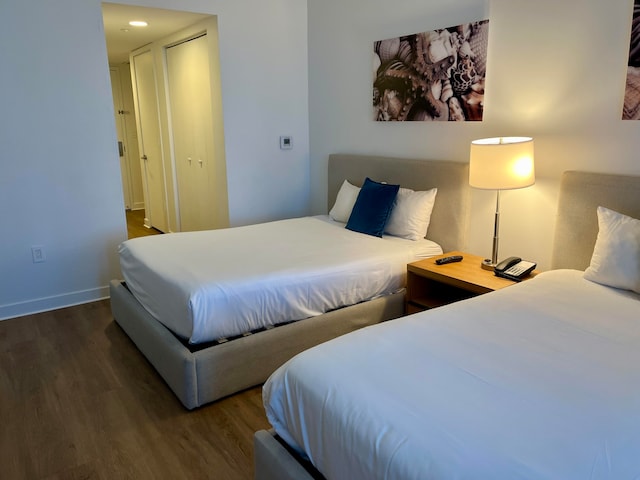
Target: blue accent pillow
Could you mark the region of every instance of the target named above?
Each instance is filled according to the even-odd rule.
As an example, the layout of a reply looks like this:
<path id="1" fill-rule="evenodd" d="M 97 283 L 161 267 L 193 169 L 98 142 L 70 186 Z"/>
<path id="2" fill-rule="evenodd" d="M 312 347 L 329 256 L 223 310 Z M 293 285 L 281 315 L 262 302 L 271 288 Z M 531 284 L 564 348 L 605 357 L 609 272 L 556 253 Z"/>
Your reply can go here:
<path id="1" fill-rule="evenodd" d="M 374 181 L 367 177 L 358 195 L 352 211 L 346 226 L 347 229 L 358 232 L 378 237 L 382 237 L 386 225 L 391 213 L 400 186 L 380 183 Z"/>

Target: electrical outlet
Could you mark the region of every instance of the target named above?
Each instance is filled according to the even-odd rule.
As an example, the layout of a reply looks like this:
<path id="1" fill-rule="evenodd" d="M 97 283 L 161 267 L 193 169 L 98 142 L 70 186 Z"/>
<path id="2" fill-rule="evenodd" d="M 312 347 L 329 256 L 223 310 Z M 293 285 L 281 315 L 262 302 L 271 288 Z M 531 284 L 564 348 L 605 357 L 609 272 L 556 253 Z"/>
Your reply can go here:
<path id="1" fill-rule="evenodd" d="M 43 246 L 32 246 L 31 249 L 32 253 L 32 257 L 33 263 L 41 263 L 45 262 L 46 259 Z"/>

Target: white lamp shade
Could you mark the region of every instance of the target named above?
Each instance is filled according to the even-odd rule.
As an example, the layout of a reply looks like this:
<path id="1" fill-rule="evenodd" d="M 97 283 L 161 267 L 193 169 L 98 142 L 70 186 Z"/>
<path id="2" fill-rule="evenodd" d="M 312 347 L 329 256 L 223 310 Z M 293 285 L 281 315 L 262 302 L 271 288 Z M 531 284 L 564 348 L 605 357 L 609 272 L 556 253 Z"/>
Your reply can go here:
<path id="1" fill-rule="evenodd" d="M 534 143 L 531 137 L 497 137 L 476 140 L 472 141 L 470 151 L 469 184 L 474 188 L 499 190 L 523 188 L 533 185 L 535 181 L 534 154 Z"/>

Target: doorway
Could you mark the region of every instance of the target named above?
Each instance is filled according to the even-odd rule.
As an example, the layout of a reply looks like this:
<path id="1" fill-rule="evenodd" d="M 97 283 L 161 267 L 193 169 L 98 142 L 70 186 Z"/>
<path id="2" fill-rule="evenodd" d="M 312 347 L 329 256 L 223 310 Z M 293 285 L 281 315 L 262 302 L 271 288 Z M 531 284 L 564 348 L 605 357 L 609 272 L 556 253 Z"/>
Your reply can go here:
<path id="1" fill-rule="evenodd" d="M 141 225 L 149 229 L 154 227 L 164 232 L 180 230 L 171 225 L 171 205 L 167 204 L 172 195 L 171 186 L 164 183 L 173 179 L 171 173 L 164 170 L 165 164 L 157 162 L 150 164 L 148 154 L 140 153 L 138 146 L 140 140 L 136 126 L 137 119 L 135 114 L 129 54 L 138 48 L 211 16 L 212 15 L 109 3 L 102 3 L 104 29 L 114 98 L 114 109 L 121 169 L 123 198 L 128 221 L 137 222 L 141 218 Z M 129 25 L 130 20 L 145 20 L 148 26 L 137 28 Z M 148 57 L 139 57 L 140 63 L 147 68 L 151 66 Z M 145 104 L 147 113 L 154 108 L 155 97 Z M 144 201 L 148 196 L 152 196 L 152 201 Z M 153 130 L 149 130 L 148 135 L 153 135 Z M 162 156 L 155 152 L 154 157 Z M 151 148 L 151 139 L 148 143 Z"/>
<path id="2" fill-rule="evenodd" d="M 139 162 L 139 153 L 137 143 L 136 127 L 133 103 L 133 97 L 130 70 L 128 64 L 118 66 L 110 66 L 110 75 L 113 97 L 114 115 L 118 145 L 118 150 L 120 161 L 121 176 L 125 210 L 144 210 L 144 201 L 142 179 Z"/>

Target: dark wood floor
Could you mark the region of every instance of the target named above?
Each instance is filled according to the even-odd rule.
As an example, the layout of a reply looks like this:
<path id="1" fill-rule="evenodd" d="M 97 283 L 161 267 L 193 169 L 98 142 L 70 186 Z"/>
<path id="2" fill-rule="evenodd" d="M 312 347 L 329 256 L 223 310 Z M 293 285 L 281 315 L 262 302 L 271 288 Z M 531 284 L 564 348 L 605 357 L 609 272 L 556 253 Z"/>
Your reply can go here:
<path id="1" fill-rule="evenodd" d="M 0 479 L 250 479 L 253 475 L 253 457 L 252 436 L 255 430 L 269 427 L 262 407 L 260 386 L 192 411 L 186 410 L 111 317 L 109 304 L 107 300 L 0 322 Z"/>
<path id="2" fill-rule="evenodd" d="M 144 226 L 145 209 L 140 209 L 138 210 L 126 210 L 127 227 L 129 239 L 144 236 L 162 234 L 160 231 L 153 228 L 148 228 Z"/>

